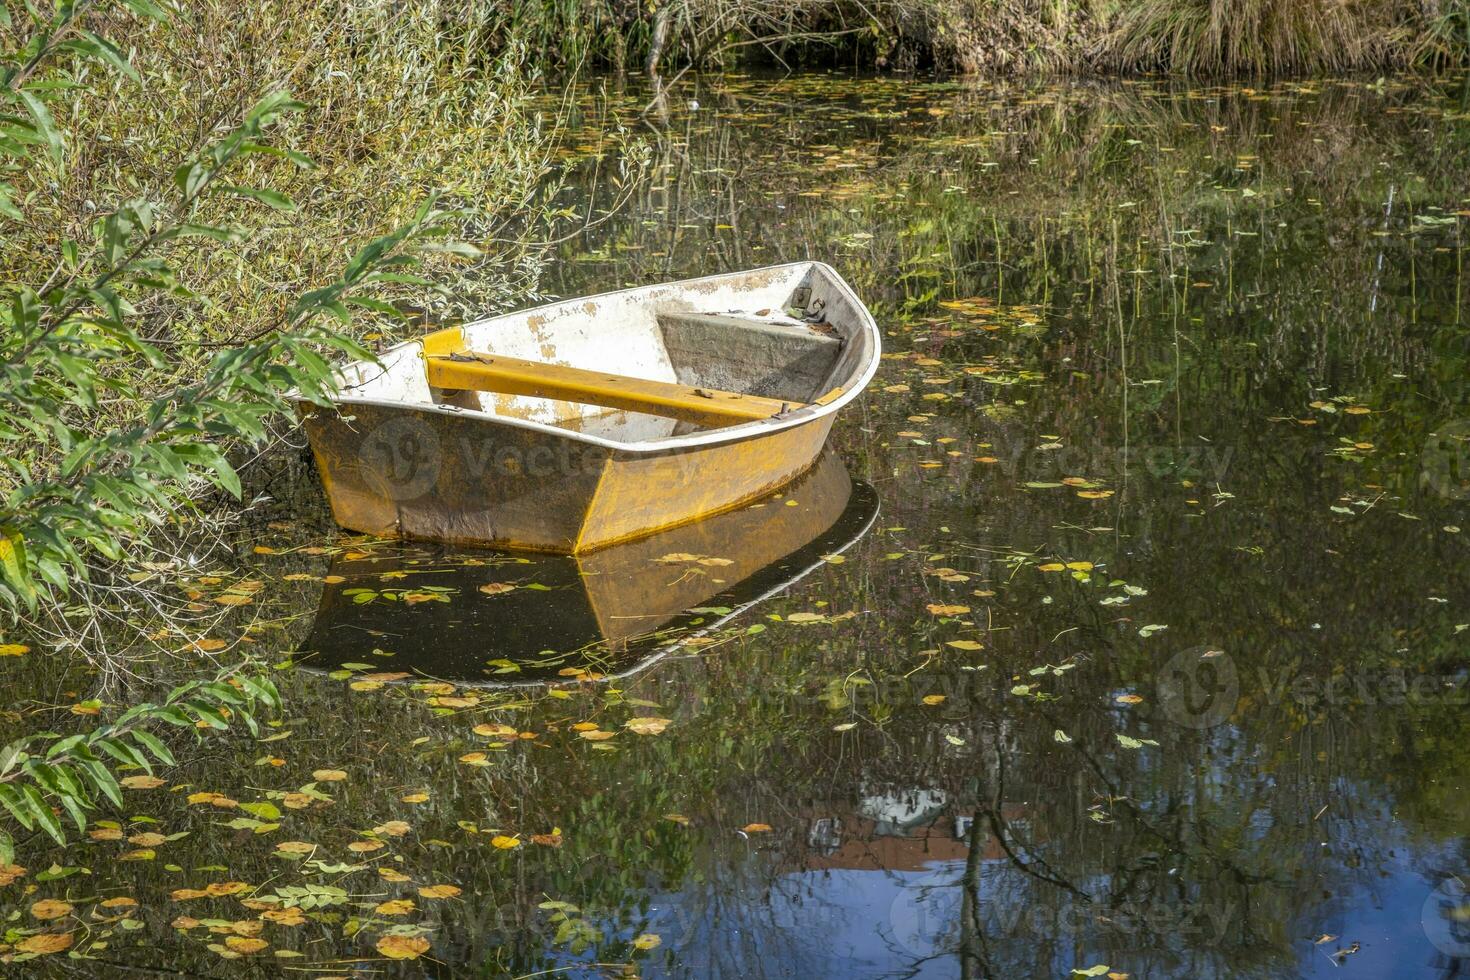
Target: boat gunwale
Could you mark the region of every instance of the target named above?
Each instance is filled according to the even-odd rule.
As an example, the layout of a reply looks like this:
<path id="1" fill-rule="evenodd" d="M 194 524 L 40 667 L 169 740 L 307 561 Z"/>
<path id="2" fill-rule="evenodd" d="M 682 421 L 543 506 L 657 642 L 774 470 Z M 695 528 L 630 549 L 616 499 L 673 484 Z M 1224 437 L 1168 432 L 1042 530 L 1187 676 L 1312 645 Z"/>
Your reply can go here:
<path id="1" fill-rule="evenodd" d="M 804 425 L 836 412 L 860 396 L 875 375 L 881 360 L 881 334 L 871 313 L 842 276 L 826 262 L 805 260 L 741 271 L 645 285 L 564 299 L 554 303 L 487 317 L 461 325 L 465 329 L 505 318 L 532 315 L 539 311 L 577 302 L 588 302 L 664 287 L 688 286 L 768 270 L 807 267 L 823 271 L 856 312 L 858 332 L 866 332 L 874 345 L 868 360 L 844 382 L 842 394 L 828 403 L 809 403 L 785 415 L 664 438 L 627 442 L 591 435 L 552 424 L 451 405 L 349 395 L 333 395 L 332 406 L 363 405 L 412 412 L 452 415 L 539 432 L 628 454 L 649 455 L 743 441 Z M 421 337 L 395 344 L 378 355 L 378 359 L 423 342 Z M 294 389 L 287 397 L 314 408 L 323 407 L 304 399 Z M 342 365 L 334 372 L 339 375 L 350 365 Z"/>

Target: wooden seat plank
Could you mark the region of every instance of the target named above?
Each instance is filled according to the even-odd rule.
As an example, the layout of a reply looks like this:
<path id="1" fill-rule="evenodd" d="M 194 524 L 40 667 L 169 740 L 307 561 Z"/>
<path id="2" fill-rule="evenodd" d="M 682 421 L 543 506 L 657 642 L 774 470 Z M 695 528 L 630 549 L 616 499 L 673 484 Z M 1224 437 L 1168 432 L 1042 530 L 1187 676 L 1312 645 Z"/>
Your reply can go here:
<path id="1" fill-rule="evenodd" d="M 429 386 L 444 389 L 470 390 L 551 399 L 659 416 L 711 426 L 724 426 L 765 419 L 802 406 L 798 403 L 750 395 L 636 378 L 498 355 L 466 351 L 444 354 L 430 354 L 424 358 Z"/>

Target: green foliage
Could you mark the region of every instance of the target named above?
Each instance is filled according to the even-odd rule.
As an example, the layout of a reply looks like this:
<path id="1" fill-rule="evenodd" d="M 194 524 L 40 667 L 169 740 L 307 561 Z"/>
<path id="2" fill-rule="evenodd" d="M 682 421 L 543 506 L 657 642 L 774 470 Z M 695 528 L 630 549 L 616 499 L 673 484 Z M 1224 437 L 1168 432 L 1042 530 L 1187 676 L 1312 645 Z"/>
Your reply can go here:
<path id="1" fill-rule="evenodd" d="M 373 291 L 406 286 L 431 287 L 415 270 L 428 252 L 474 257 L 479 250 L 450 240 L 452 212 L 422 204 L 407 222 L 358 250 L 331 283 L 302 293 L 251 334 L 200 359 L 186 375 L 171 371 L 185 349 L 209 348 L 208 344 L 162 336 L 155 322 L 161 310 L 210 307 L 209 299 L 189 286 L 189 264 L 202 264 L 211 250 L 228 251 L 246 242 L 249 232 L 235 217 L 256 208 L 294 212 L 295 202 L 275 188 L 245 184 L 238 175 L 254 157 L 281 159 L 301 169 L 313 166 L 306 156 L 270 141 L 274 131 L 305 107 L 278 90 L 256 101 L 237 123 L 174 170 L 171 195 L 128 197 L 94 220 L 84 241 L 65 240 L 36 281 L 0 283 L 0 442 L 8 444 L 0 503 L 0 602 L 13 614 L 30 612 L 88 577 L 90 560 L 121 560 L 132 541 L 183 510 L 207 486 L 240 496 L 241 482 L 220 440 L 264 441 L 269 418 L 288 409 L 295 398 L 325 404 L 334 386 L 326 354 L 371 355 L 343 331 L 357 309 L 380 316 L 398 314 Z M 120 49 L 81 26 L 94 4 L 62 5 L 47 19 L 35 13 L 29 42 L 0 56 L 9 137 L 0 139 L 0 222 L 24 222 L 33 197 L 17 193 L 18 177 L 42 167 L 64 181 L 68 140 L 50 107 L 85 87 L 86 72 L 98 66 L 136 76 Z M 168 14 L 145 0 L 120 0 L 121 7 L 161 20 Z M 99 426 L 104 405 L 129 404 L 125 417 Z M 152 373 L 174 381 L 156 390 L 144 381 Z"/>
<path id="2" fill-rule="evenodd" d="M 65 735 L 46 732 L 23 737 L 0 748 L 0 805 L 26 830 L 43 830 L 59 844 L 66 843 L 66 831 L 55 809 L 70 817 L 79 833 L 86 829 L 88 812 L 105 799 L 117 807 L 123 804 L 116 768 L 125 767 L 153 775 L 154 765 L 175 766 L 175 757 L 163 741 L 149 729 L 164 725 L 194 729 L 228 730 L 235 721 L 242 721 L 253 735 L 259 731 L 256 713 L 263 708 L 279 713 L 282 701 L 274 684 L 267 676 L 236 673 L 179 684 L 158 703 L 145 702 L 131 706 L 113 721 L 90 732 Z M 0 860 L 7 864 L 14 854 L 10 836 L 0 830 Z"/>

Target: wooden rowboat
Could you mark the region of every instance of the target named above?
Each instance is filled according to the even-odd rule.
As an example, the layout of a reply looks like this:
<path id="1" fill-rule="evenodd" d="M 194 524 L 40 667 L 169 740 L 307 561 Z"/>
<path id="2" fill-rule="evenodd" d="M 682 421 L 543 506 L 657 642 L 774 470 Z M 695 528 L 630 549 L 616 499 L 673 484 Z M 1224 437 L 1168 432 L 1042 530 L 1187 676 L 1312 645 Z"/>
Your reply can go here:
<path id="1" fill-rule="evenodd" d="M 824 263 L 803 262 L 574 299 L 432 333 L 384 351 L 378 362 L 348 365 L 339 371 L 340 395 L 333 410 L 298 404 L 335 519 L 345 528 L 375 534 L 575 555 L 722 512 L 774 491 L 810 467 L 822 450 L 836 413 L 860 394 L 877 369 L 881 339 L 871 315 L 843 280 Z"/>

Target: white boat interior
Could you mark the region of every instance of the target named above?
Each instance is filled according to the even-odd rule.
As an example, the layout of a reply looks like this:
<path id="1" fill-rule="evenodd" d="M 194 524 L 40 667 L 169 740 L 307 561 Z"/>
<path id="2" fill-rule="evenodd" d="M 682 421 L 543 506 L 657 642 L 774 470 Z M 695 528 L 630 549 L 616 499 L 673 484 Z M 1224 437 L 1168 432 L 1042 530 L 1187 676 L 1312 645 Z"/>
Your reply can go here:
<path id="1" fill-rule="evenodd" d="M 783 411 L 817 404 L 834 410 L 861 389 L 877 364 L 877 335 L 867 311 L 833 271 L 820 263 L 804 262 L 694 280 L 630 289 L 485 319 L 461 327 L 453 347 L 475 354 L 578 368 L 622 377 L 775 400 Z M 432 388 L 425 374 L 425 355 L 448 351 L 433 335 L 388 349 L 377 364 L 355 364 L 343 370 L 342 402 L 367 401 L 472 413 L 523 424 L 532 423 L 619 444 L 644 443 L 706 431 L 710 424 L 574 401 L 492 391 Z"/>

